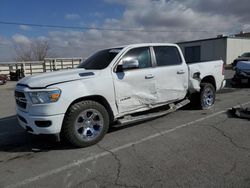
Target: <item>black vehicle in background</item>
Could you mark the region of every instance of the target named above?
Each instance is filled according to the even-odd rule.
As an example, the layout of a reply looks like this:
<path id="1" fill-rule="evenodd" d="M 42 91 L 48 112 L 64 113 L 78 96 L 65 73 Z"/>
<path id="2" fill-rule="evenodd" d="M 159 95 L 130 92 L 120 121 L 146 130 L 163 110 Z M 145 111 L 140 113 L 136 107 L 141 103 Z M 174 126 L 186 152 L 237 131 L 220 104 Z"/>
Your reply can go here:
<path id="1" fill-rule="evenodd" d="M 245 52 L 247 53 L 244 53 L 236 59 L 234 61 L 232 64 L 233 67 L 235 67 L 239 61 L 250 61 L 250 52 Z"/>
<path id="2" fill-rule="evenodd" d="M 25 76 L 24 73 L 23 69 L 18 69 L 15 71 L 11 71 L 10 74 L 10 80 L 13 81 L 17 81 L 24 77 Z"/>
<path id="3" fill-rule="evenodd" d="M 235 74 L 232 80 L 232 85 L 234 86 L 249 85 L 250 81 L 250 61 L 239 61 L 235 67 L 234 66 Z"/>
<path id="4" fill-rule="evenodd" d="M 5 75 L 0 74 L 0 85 L 4 85 L 7 81 L 8 77 Z"/>

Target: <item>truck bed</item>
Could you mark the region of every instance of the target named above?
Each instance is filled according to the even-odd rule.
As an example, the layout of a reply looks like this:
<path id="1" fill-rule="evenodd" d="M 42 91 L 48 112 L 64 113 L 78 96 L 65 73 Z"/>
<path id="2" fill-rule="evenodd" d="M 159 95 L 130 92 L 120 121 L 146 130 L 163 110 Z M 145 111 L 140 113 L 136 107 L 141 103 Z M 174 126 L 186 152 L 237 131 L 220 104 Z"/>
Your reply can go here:
<path id="1" fill-rule="evenodd" d="M 193 93 L 195 92 L 199 92 L 200 90 L 200 83 L 202 79 L 209 76 L 214 78 L 217 91 L 224 87 L 225 84 L 224 79 L 224 64 L 222 60 L 218 60 L 216 61 L 212 61 L 200 62 L 188 64 L 189 72 L 189 92 Z"/>

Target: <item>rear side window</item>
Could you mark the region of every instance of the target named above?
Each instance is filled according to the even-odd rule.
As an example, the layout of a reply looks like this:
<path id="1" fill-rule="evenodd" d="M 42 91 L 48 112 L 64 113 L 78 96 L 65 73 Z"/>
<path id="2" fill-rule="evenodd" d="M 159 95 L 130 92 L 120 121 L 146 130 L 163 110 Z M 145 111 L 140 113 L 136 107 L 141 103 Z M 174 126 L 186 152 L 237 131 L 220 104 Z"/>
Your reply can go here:
<path id="1" fill-rule="evenodd" d="M 182 63 L 181 57 L 180 56 L 179 51 L 176 47 L 172 46 L 156 46 L 158 47 L 154 47 L 154 49 L 156 60 L 157 66 L 163 66 L 178 65 Z"/>

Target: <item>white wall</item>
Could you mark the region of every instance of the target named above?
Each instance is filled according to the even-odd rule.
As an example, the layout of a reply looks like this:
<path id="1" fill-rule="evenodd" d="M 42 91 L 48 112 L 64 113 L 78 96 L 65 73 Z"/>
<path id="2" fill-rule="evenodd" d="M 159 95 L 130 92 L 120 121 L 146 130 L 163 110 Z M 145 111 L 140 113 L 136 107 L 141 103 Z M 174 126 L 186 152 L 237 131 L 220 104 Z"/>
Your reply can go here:
<path id="1" fill-rule="evenodd" d="M 246 39 L 232 38 L 228 38 L 227 41 L 227 62 L 228 64 L 232 63 L 234 59 L 235 59 L 239 56 L 246 52 L 250 52 L 250 39 Z"/>

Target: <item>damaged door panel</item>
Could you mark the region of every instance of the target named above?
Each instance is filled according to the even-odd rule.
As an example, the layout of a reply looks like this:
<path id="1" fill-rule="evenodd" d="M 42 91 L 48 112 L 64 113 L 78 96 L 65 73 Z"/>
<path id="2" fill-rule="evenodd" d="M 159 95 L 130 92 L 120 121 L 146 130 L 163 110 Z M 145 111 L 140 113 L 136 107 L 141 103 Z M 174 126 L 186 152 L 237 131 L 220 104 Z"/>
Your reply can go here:
<path id="1" fill-rule="evenodd" d="M 114 75 L 114 82 L 116 97 L 116 102 L 118 109 L 119 113 L 123 113 L 137 110 L 143 108 L 148 108 L 157 102 L 156 81 L 154 68 L 152 67 L 152 63 L 151 59 L 150 50 L 147 46 L 142 48 L 136 48 L 129 51 L 123 56 L 118 66 L 123 66 L 123 70 L 118 71 Z M 138 67 L 134 67 L 136 60 L 138 63 Z"/>
<path id="2" fill-rule="evenodd" d="M 156 83 L 155 79 L 154 78 L 149 80 L 145 78 L 149 70 L 143 70 L 139 71 L 129 71 L 122 74 L 124 74 L 122 79 L 119 79 L 121 73 L 117 73 L 117 80 L 115 80 L 116 100 L 117 105 L 118 107 L 119 113 L 123 113 L 123 112 L 136 110 L 145 107 L 149 106 L 157 102 Z"/>
<path id="3" fill-rule="evenodd" d="M 158 97 L 158 102 L 160 103 L 164 102 L 169 101 L 181 100 L 182 99 L 186 96 L 188 88 L 188 69 L 187 65 L 183 62 L 179 53 L 179 51 L 176 47 L 172 46 L 156 46 L 158 47 L 154 47 L 154 54 L 157 67 L 156 67 L 155 71 L 157 76 L 156 78 L 157 82 L 156 86 L 156 90 Z"/>

